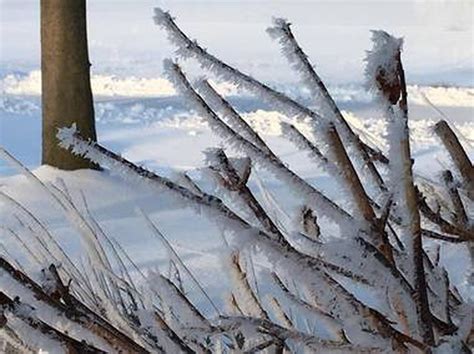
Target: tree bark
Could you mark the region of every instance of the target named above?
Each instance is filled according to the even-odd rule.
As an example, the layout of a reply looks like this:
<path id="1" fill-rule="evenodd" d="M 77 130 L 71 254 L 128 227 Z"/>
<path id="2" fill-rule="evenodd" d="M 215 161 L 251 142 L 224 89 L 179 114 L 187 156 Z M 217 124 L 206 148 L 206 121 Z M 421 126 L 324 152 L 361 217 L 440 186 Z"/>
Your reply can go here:
<path id="1" fill-rule="evenodd" d="M 86 0 L 41 0 L 41 60 L 42 82 L 42 163 L 66 170 L 73 170 L 83 168 L 96 168 L 96 165 L 59 147 L 56 135 L 58 128 L 71 126 L 74 122 L 84 138 L 96 141 L 93 102 L 90 81 L 90 65 L 88 54 L 86 20 Z"/>

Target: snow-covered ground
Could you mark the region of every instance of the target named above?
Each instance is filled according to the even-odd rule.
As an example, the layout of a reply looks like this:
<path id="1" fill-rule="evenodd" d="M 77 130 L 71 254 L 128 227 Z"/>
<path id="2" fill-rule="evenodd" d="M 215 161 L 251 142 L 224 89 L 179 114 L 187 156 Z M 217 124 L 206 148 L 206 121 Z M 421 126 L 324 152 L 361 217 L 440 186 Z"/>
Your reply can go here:
<path id="1" fill-rule="evenodd" d="M 293 74 L 264 32 L 273 14 L 286 16 L 295 24 L 294 28 L 350 123 L 367 140 L 384 148 L 385 127 L 375 106 L 361 84 L 364 52 L 369 46 L 369 28 L 384 28 L 406 38 L 404 55 L 409 83 L 411 132 L 417 177 L 439 180 L 439 172 L 450 163 L 431 129 L 435 122 L 442 118 L 453 124 L 470 156 L 474 157 L 474 141 L 473 14 L 472 2 L 371 2 L 347 1 L 339 4 L 315 2 L 262 2 L 106 1 L 90 1 L 90 40 L 98 135 L 102 144 L 132 161 L 171 177 L 176 170 L 197 172 L 204 164 L 202 151 L 211 146 L 218 146 L 222 143 L 196 115 L 185 107 L 169 82 L 161 76 L 161 60 L 171 54 L 171 48 L 151 19 L 153 6 L 162 5 L 171 9 L 186 29 L 212 52 L 305 102 L 309 94 L 295 82 Z M 210 222 L 144 186 L 131 185 L 108 173 L 91 171 L 62 172 L 40 164 L 40 96 L 38 6 L 36 1 L 12 1 L 1 2 L 2 54 L 0 116 L 0 139 L 2 145 L 46 182 L 57 183 L 61 177 L 79 206 L 82 190 L 94 215 L 109 235 L 115 237 L 140 267 L 167 269 L 167 253 L 145 228 L 145 223 L 135 212 L 136 206 L 144 209 L 168 237 L 184 260 L 218 301 L 222 301 L 218 290 L 226 285 L 218 262 L 224 246 L 218 229 Z M 280 114 L 258 100 L 225 83 L 219 83 L 218 88 L 269 143 L 296 171 L 336 199 L 343 199 L 332 179 L 311 164 L 306 157 L 281 137 L 279 125 Z M 79 238 L 48 197 L 4 163 L 0 161 L 0 189 L 26 206 L 44 221 L 65 248 L 76 257 L 81 257 Z M 473 292 L 467 285 L 468 256 L 465 246 L 443 246 L 442 260 L 462 293 L 468 296 Z M 278 181 L 257 170 L 258 175 L 286 213 L 292 214 L 297 206 Z M 22 230 L 8 208 L 1 206 L 0 225 Z M 15 244 L 12 239 L 2 236 L 2 243 L 15 254 Z M 254 179 L 252 186 L 259 193 L 258 184 Z"/>

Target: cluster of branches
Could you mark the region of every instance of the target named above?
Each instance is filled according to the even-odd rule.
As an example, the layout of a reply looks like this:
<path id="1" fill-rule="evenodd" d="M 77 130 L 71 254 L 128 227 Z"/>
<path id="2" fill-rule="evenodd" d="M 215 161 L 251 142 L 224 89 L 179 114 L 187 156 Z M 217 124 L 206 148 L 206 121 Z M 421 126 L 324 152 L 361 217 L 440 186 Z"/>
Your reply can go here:
<path id="1" fill-rule="evenodd" d="M 422 246 L 427 237 L 443 242 L 465 243 L 471 250 L 474 233 L 467 208 L 473 200 L 474 169 L 455 134 L 443 120 L 434 128 L 453 160 L 455 170 L 443 172 L 443 189 L 433 183 L 415 181 L 409 137 L 406 81 L 401 58 L 401 41 L 379 30 L 373 34 L 374 48 L 368 53 L 366 72 L 370 89 L 375 93 L 389 129 L 388 155 L 362 141 L 347 122 L 294 36 L 288 22 L 278 18 L 267 32 L 282 45 L 282 51 L 311 93 L 315 108 L 308 107 L 228 65 L 210 54 L 184 33 L 169 14 L 157 8 L 155 21 L 166 30 L 181 57 L 194 59 L 206 70 L 270 102 L 277 110 L 310 126 L 311 136 L 305 136 L 296 126 L 286 122 L 281 123 L 284 136 L 333 177 L 349 196 L 352 208 L 338 204 L 288 166 L 249 125 L 234 107 L 205 80 L 192 84 L 176 62 L 165 61 L 165 70 L 176 88 L 216 134 L 225 140 L 227 149 L 211 149 L 206 152 L 208 165 L 205 172 L 216 188 L 209 192 L 186 173 L 173 180 L 141 167 L 94 142 L 84 140 L 74 126 L 62 129 L 58 134 L 62 146 L 135 183 L 143 183 L 206 215 L 222 229 L 229 248 L 226 269 L 232 284 L 227 309 L 219 308 L 154 223 L 141 211 L 141 216 L 169 253 L 170 271 L 168 275 L 157 273 L 144 274 L 116 241 L 105 233 L 90 213 L 84 198 L 80 209 L 64 185 L 45 185 L 4 150 L 2 155 L 49 195 L 81 234 L 90 261 L 81 269 L 73 263 L 42 222 L 17 201 L 2 192 L 0 198 L 12 207 L 25 232 L 32 234 L 36 243 L 34 248 L 11 228 L 4 229 L 42 269 L 42 281 L 34 281 L 11 256 L 1 257 L 0 303 L 2 311 L 2 325 L 11 342 L 30 350 L 53 341 L 69 352 L 233 352 L 286 351 L 345 352 L 425 352 L 450 349 L 468 352 L 468 341 L 472 338 L 470 306 L 459 294 L 439 261 L 439 254 L 428 255 Z M 266 190 L 258 196 L 249 183 L 256 168 L 267 170 L 285 183 L 302 205 L 295 222 L 289 222 Z M 191 301 L 184 290 L 183 275 L 198 290 L 214 314 L 205 316 L 202 309 Z M 339 226 L 339 235 L 328 234 L 320 220 Z M 26 329 L 37 332 L 39 344 L 25 341 Z M 256 272 L 254 258 L 265 259 L 266 266 Z"/>

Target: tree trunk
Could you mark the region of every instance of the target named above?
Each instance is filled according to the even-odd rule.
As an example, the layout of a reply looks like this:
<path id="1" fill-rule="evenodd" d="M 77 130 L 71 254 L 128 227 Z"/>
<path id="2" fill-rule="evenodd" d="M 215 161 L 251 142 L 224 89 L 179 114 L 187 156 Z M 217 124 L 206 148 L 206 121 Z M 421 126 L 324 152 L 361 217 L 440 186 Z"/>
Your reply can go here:
<path id="1" fill-rule="evenodd" d="M 86 0 L 41 0 L 41 60 L 42 82 L 42 163 L 66 170 L 72 170 L 84 168 L 96 168 L 97 166 L 59 147 L 56 135 L 58 128 L 71 126 L 75 122 L 83 137 L 96 141 L 93 102 L 90 81 L 90 65 L 88 55 L 86 21 Z"/>

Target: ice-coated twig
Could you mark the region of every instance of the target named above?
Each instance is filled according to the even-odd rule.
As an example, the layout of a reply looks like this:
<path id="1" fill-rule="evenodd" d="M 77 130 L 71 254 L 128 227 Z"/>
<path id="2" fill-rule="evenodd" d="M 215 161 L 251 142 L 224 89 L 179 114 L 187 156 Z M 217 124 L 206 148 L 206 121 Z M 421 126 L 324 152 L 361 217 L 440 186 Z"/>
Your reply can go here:
<path id="1" fill-rule="evenodd" d="M 286 298 L 292 303 L 313 314 L 329 327 L 331 332 L 335 335 L 338 340 L 344 341 L 344 337 L 342 334 L 342 323 L 334 318 L 333 316 L 325 311 L 314 306 L 292 292 L 287 287 L 276 273 L 272 272 L 272 278 L 275 283 L 281 291 Z"/>
<path id="2" fill-rule="evenodd" d="M 88 291 L 90 291 L 84 277 L 48 229 L 46 225 L 40 220 L 24 206 L 19 202 L 5 193 L 0 191 L 0 200 L 9 205 L 12 209 L 16 210 L 34 225 L 36 227 L 30 230 L 33 236 L 38 242 L 42 249 L 37 249 L 37 258 L 42 260 L 44 268 L 47 264 L 52 263 L 63 264 L 62 268 L 68 276 L 73 277 L 80 283 L 78 287 L 82 286 L 89 289 L 81 295 L 88 297 Z M 24 223 L 18 217 L 17 219 L 20 223 Z M 49 254 L 49 258 L 45 256 Z"/>
<path id="3" fill-rule="evenodd" d="M 269 319 L 268 315 L 260 303 L 254 292 L 250 286 L 247 275 L 240 263 L 240 257 L 238 252 L 231 253 L 228 261 L 234 290 L 234 295 L 239 307 L 245 315 L 260 318 Z"/>
<path id="4" fill-rule="evenodd" d="M 200 328 L 204 330 L 212 328 L 212 326 L 208 320 L 189 300 L 171 281 L 162 275 L 152 272 L 149 277 L 149 283 L 151 287 L 160 294 L 164 304 L 163 305 L 167 306 L 175 318 L 175 322 L 169 319 L 167 322 L 171 322 L 170 327 L 177 331 L 182 325 L 186 328 Z"/>
<path id="5" fill-rule="evenodd" d="M 224 316 L 219 319 L 217 328 L 228 333 L 236 333 L 240 330 L 248 333 L 250 338 L 250 331 L 254 333 L 265 333 L 277 339 L 282 343 L 289 345 L 290 342 L 296 342 L 296 345 L 300 345 L 310 351 L 321 352 L 331 352 L 331 350 L 341 350 L 350 352 L 367 353 L 377 350 L 377 346 L 365 347 L 363 345 L 343 344 L 337 341 L 324 340 L 309 334 L 306 334 L 295 329 L 289 329 L 278 325 L 267 320 L 250 317 L 240 316 Z"/>
<path id="6" fill-rule="evenodd" d="M 434 130 L 443 143 L 462 178 L 464 190 L 465 188 L 468 196 L 471 201 L 474 201 L 474 167 L 465 151 L 454 133 L 445 120 L 442 120 L 435 124 Z"/>
<path id="7" fill-rule="evenodd" d="M 148 215 L 138 208 L 136 210 L 139 215 L 145 220 L 148 226 L 153 233 L 160 241 L 164 245 L 168 252 L 172 260 L 179 264 L 190 278 L 215 311 L 217 315 L 220 315 L 220 311 L 213 301 L 204 289 L 197 279 L 185 264 L 164 235 L 158 228 L 151 220 Z"/>
<path id="8" fill-rule="evenodd" d="M 280 43 L 282 52 L 296 72 L 301 75 L 303 84 L 310 90 L 312 98 L 319 109 L 321 116 L 325 119 L 326 123 L 333 122 L 337 127 L 343 141 L 348 143 L 355 147 L 356 154 L 361 158 L 368 169 L 375 183 L 383 191 L 387 190 L 380 174 L 377 170 L 369 154 L 372 149 L 364 144 L 351 128 L 343 116 L 337 105 L 329 93 L 325 85 L 317 73 L 304 52 L 296 40 L 291 29 L 290 24 L 287 20 L 280 18 L 275 18 L 273 22 L 273 26 L 266 29 L 270 36 Z"/>
<path id="9" fill-rule="evenodd" d="M 91 141 L 85 141 L 79 134 L 76 129 L 75 124 L 69 128 L 61 128 L 57 134 L 63 148 L 72 148 L 72 153 L 83 156 L 105 167 L 109 167 L 112 171 L 128 179 L 148 182 L 162 191 L 170 192 L 178 200 L 198 209 L 198 211 L 207 210 L 211 212 L 216 210 L 220 216 L 234 222 L 241 227 L 250 228 L 247 222 L 232 211 L 217 197 L 203 193 L 198 195 L 186 188 L 175 183 L 169 179 L 138 166 L 98 144 Z"/>
<path id="10" fill-rule="evenodd" d="M 314 144 L 307 138 L 292 124 L 285 122 L 281 122 L 280 124 L 282 132 L 282 135 L 286 137 L 290 141 L 294 143 L 297 148 L 303 151 L 306 150 L 310 152 L 310 157 L 319 165 L 326 170 L 329 174 L 337 174 L 336 166 L 324 156 L 322 152 L 318 148 L 315 144 Z"/>
<path id="11" fill-rule="evenodd" d="M 170 41 L 177 47 L 176 53 L 182 57 L 191 57 L 197 60 L 202 67 L 212 71 L 226 81 L 233 82 L 239 87 L 246 89 L 275 103 L 285 110 L 288 115 L 294 115 L 301 114 L 303 110 L 311 116 L 310 110 L 302 105 L 291 99 L 283 94 L 272 89 L 268 86 L 228 65 L 210 54 L 195 41 L 191 40 L 187 36 L 176 24 L 174 20 L 169 13 L 159 8 L 155 8 L 155 14 L 154 19 L 156 24 L 162 27 L 166 32 Z M 315 118 L 319 118 L 318 114 L 311 112 Z"/>
<path id="12" fill-rule="evenodd" d="M 423 261 L 423 252 L 420 214 L 418 208 L 418 198 L 413 177 L 408 125 L 408 106 L 405 76 L 401 58 L 403 40 L 394 37 L 383 31 L 372 31 L 373 49 L 367 53 L 366 66 L 367 87 L 376 93 L 378 99 L 386 114 L 389 125 L 389 154 L 391 177 L 391 183 L 397 203 L 402 212 L 403 227 L 406 234 L 405 243 L 409 255 L 410 263 L 408 268 L 410 271 L 409 278 L 413 283 L 416 295 L 417 314 L 418 324 L 424 343 L 428 345 L 433 345 L 434 339 L 432 324 L 432 317 L 428 300 L 427 285 Z"/>
<path id="13" fill-rule="evenodd" d="M 450 170 L 445 170 L 442 175 L 444 182 L 452 203 L 454 211 L 454 221 L 458 226 L 463 227 L 468 227 L 469 220 L 464 206 L 452 174 Z"/>
<path id="14" fill-rule="evenodd" d="M 63 193 L 58 192 L 59 190 L 55 188 L 49 187 L 45 184 L 37 177 L 3 148 L 0 148 L 0 157 L 24 175 L 35 185 L 45 192 L 55 202 L 54 205 L 59 207 L 70 221 L 78 230 L 83 237 L 85 243 L 90 251 L 90 254 L 101 268 L 107 268 L 104 258 L 105 254 L 100 244 L 97 239 L 97 235 L 90 225 L 86 222 L 84 218 L 70 200 L 65 197 Z"/>
<path id="15" fill-rule="evenodd" d="M 292 321 L 285 311 L 284 310 L 280 302 L 273 296 L 267 296 L 267 301 L 271 307 L 275 316 L 280 323 L 285 327 L 290 329 L 294 329 L 295 327 Z"/>
<path id="16" fill-rule="evenodd" d="M 58 317 L 63 317 L 80 327 L 77 331 L 88 333 L 89 338 L 99 337 L 109 344 L 111 348 L 127 348 L 142 354 L 146 352 L 143 348 L 130 338 L 112 326 L 106 321 L 89 309 L 79 301 L 71 294 L 67 292 L 67 288 L 63 289 L 59 294 L 60 298 L 57 297 L 58 293 L 51 295 L 47 293 L 35 282 L 23 272 L 16 269 L 5 260 L 0 258 L 0 268 L 10 276 L 17 286 L 24 287 L 23 298 L 27 298 L 27 293 L 31 293 L 37 303 L 46 309 L 40 308 L 44 312 L 57 314 Z M 56 270 L 57 280 L 62 283 Z M 49 289 L 55 292 L 57 289 Z M 69 325 L 70 330 L 74 329 Z"/>
<path id="17" fill-rule="evenodd" d="M 195 41 L 190 40 L 186 35 L 176 24 L 174 20 L 169 13 L 159 8 L 155 8 L 155 22 L 166 31 L 170 40 L 177 48 L 176 55 L 183 57 L 191 57 L 197 60 L 203 68 L 211 71 L 223 80 L 234 83 L 238 87 L 250 91 L 267 102 L 287 116 L 295 116 L 300 120 L 310 117 L 310 126 L 312 133 L 318 141 L 324 140 L 324 135 L 321 126 L 323 119 L 315 112 L 282 93 L 275 90 L 248 75 L 243 73 L 227 64 L 210 54 Z"/>
<path id="18" fill-rule="evenodd" d="M 353 220 L 350 215 L 321 192 L 312 186 L 282 163 L 280 160 L 266 154 L 245 139 L 224 123 L 193 88 L 177 64 L 167 60 L 165 63 L 165 70 L 178 91 L 185 96 L 191 107 L 195 109 L 209 122 L 211 129 L 221 136 L 228 139 L 229 143 L 236 148 L 244 150 L 253 160 L 269 169 L 279 177 L 284 178 L 287 183 L 293 186 L 303 198 L 307 199 L 308 204 L 329 217 L 340 222 Z"/>
<path id="19" fill-rule="evenodd" d="M 17 232 L 8 227 L 0 226 L 0 230 L 1 230 L 11 236 L 26 252 L 29 256 L 31 260 L 35 262 L 38 266 L 43 267 L 46 263 L 48 259 L 43 255 L 39 255 L 32 251 L 31 247 L 29 246 Z M 39 256 L 43 259 L 42 261 L 37 257 Z"/>
<path id="20" fill-rule="evenodd" d="M 7 315 L 6 319 L 9 323 L 11 315 L 12 316 L 19 319 L 27 325 L 29 329 L 41 336 L 45 336 L 50 340 L 58 344 L 65 352 L 80 353 L 96 353 L 101 354 L 106 352 L 84 341 L 80 341 L 73 338 L 67 334 L 60 331 L 35 316 L 34 312 L 34 308 L 26 304 L 21 303 L 19 299 L 12 299 L 5 294 L 4 292 L 0 291 L 0 306 Z M 41 350 L 40 345 L 34 349 Z"/>
<path id="21" fill-rule="evenodd" d="M 420 212 L 429 220 L 439 227 L 440 230 L 444 233 L 458 236 L 461 240 L 466 241 L 470 241 L 474 240 L 474 230 L 468 227 L 460 225 L 455 224 L 448 221 L 443 217 L 439 211 L 434 211 L 428 204 L 425 197 L 417 189 L 418 199 L 418 207 Z"/>
<path id="22" fill-rule="evenodd" d="M 247 185 L 247 182 L 250 175 L 250 164 L 241 176 L 236 169 L 225 153 L 222 149 L 214 149 L 207 152 L 208 157 L 212 158 L 213 163 L 211 168 L 216 169 L 220 174 L 220 180 L 224 187 L 231 191 L 236 192 L 250 209 L 263 227 L 268 233 L 276 236 L 278 241 L 284 243 L 285 241 L 282 233 L 257 200 Z"/>
<path id="23" fill-rule="evenodd" d="M 197 90 L 214 111 L 219 112 L 226 120 L 228 125 L 246 139 L 264 152 L 270 155 L 275 155 L 272 151 L 255 130 L 250 127 L 250 126 L 230 104 L 227 100 L 218 93 L 210 84 L 207 80 L 200 80 L 196 86 Z"/>
<path id="24" fill-rule="evenodd" d="M 333 159 L 348 187 L 355 202 L 359 214 L 367 223 L 369 225 L 373 224 L 375 219 L 375 214 L 370 202 L 370 200 L 358 176 L 341 140 L 338 132 L 333 124 L 329 122 L 327 132 L 330 155 Z"/>

